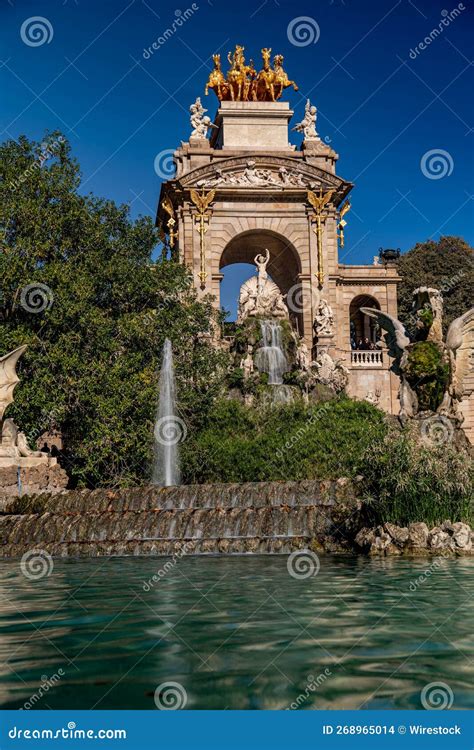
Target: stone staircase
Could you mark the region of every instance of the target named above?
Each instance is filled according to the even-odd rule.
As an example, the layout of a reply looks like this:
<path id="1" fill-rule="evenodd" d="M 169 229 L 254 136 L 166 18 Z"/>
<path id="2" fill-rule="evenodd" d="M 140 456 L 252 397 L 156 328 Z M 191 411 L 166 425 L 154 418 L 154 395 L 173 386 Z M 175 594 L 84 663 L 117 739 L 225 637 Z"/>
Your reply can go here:
<path id="1" fill-rule="evenodd" d="M 165 488 L 147 487 L 118 490 L 79 490 L 0 500 L 0 557 L 20 556 L 32 549 L 41 549 L 53 556 L 151 555 L 238 553 L 287 553 L 310 544 L 312 540 L 326 538 L 331 532 L 335 506 L 348 501 L 355 495 L 349 480 L 340 479 L 336 481 L 306 481 L 184 486 Z"/>

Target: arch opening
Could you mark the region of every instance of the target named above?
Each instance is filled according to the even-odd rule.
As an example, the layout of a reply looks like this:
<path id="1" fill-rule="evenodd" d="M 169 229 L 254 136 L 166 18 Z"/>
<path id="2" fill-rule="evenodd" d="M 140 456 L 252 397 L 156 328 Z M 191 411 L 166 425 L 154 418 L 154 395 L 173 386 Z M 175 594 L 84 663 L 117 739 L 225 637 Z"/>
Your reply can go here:
<path id="1" fill-rule="evenodd" d="M 235 318 L 240 288 L 243 282 L 255 274 L 256 270 L 254 260 L 257 255 L 262 254 L 268 249 L 270 258 L 267 268 L 269 278 L 275 282 L 285 297 L 290 289 L 297 283 L 301 269 L 301 263 L 297 250 L 285 237 L 269 230 L 261 229 L 252 229 L 241 233 L 232 239 L 225 247 L 220 259 L 219 270 L 222 275 L 220 298 L 225 307 L 231 311 L 231 317 Z M 223 271 L 230 266 L 234 268 Z"/>
<path id="2" fill-rule="evenodd" d="M 375 320 L 364 314 L 361 310 L 362 307 L 371 307 L 380 310 L 380 304 L 376 298 L 370 295 L 357 295 L 351 302 L 349 310 L 350 324 L 350 348 L 353 350 L 367 350 L 376 348 L 380 339 L 380 332 Z"/>

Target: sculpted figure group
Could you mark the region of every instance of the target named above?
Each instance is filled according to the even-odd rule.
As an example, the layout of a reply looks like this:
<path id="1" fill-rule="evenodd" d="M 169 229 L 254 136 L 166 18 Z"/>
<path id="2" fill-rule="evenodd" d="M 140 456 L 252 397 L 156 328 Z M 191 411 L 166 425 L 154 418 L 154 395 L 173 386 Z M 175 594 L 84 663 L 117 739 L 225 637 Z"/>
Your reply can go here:
<path id="1" fill-rule="evenodd" d="M 243 54 L 245 48 L 237 44 L 234 53 L 229 52 L 227 57 L 230 67 L 225 77 L 222 71 L 220 54 L 213 54 L 214 68 L 210 75 L 205 88 L 206 96 L 211 88 L 214 91 L 220 101 L 275 101 L 280 98 L 285 88 L 292 86 L 296 92 L 298 88 L 295 82 L 289 79 L 283 67 L 283 55 L 275 55 L 271 64 L 271 48 L 262 48 L 263 67 L 258 74 L 251 59 L 247 65 Z"/>

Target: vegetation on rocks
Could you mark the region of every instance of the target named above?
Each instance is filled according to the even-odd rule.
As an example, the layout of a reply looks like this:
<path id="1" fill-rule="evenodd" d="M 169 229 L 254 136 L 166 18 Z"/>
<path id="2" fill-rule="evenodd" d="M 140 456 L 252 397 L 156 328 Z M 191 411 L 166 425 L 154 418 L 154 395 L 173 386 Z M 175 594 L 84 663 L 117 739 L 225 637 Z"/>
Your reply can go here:
<path id="1" fill-rule="evenodd" d="M 421 341 L 414 344 L 409 351 L 405 372 L 408 381 L 417 394 L 420 411 L 428 410 L 435 411 L 441 403 L 450 379 L 450 367 L 448 355 L 435 343 L 431 341 Z"/>
<path id="2" fill-rule="evenodd" d="M 474 462 L 468 452 L 461 452 L 448 443 L 436 445 L 420 442 L 413 429 L 402 431 L 392 428 L 381 441 L 374 441 L 366 452 L 363 461 L 364 489 L 367 494 L 367 500 L 378 520 L 404 525 L 418 521 L 434 525 L 449 519 L 454 522 L 463 521 L 472 525 L 474 518 Z"/>

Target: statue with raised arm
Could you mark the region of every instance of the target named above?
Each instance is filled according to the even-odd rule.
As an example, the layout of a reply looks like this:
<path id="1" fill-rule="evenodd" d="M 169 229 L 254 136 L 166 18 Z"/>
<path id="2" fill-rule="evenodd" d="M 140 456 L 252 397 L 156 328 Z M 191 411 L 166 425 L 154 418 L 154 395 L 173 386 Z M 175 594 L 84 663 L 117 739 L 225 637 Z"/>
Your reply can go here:
<path id="1" fill-rule="evenodd" d="M 257 267 L 258 273 L 258 288 L 259 294 L 262 293 L 264 285 L 267 280 L 268 276 L 266 269 L 270 259 L 270 252 L 266 247 L 265 251 L 265 255 L 259 254 L 254 258 L 254 262 Z"/>
<path id="2" fill-rule="evenodd" d="M 305 113 L 302 121 L 294 126 L 292 129 L 293 130 L 304 134 L 304 140 L 315 140 L 320 138 L 316 130 L 317 109 L 316 106 L 310 104 L 310 100 L 308 98 L 305 107 Z"/>
<path id="3" fill-rule="evenodd" d="M 463 418 L 458 408 L 459 402 L 474 391 L 474 307 L 452 322 L 443 341 L 442 328 L 443 303 L 441 293 L 436 289 L 421 287 L 413 291 L 413 308 L 414 334 L 410 337 L 404 326 L 399 320 L 380 310 L 363 307 L 361 311 L 375 320 L 384 332 L 389 355 L 393 358 L 392 369 L 400 378 L 400 420 L 402 424 L 419 413 L 431 412 L 454 420 L 458 425 L 462 424 Z"/>

